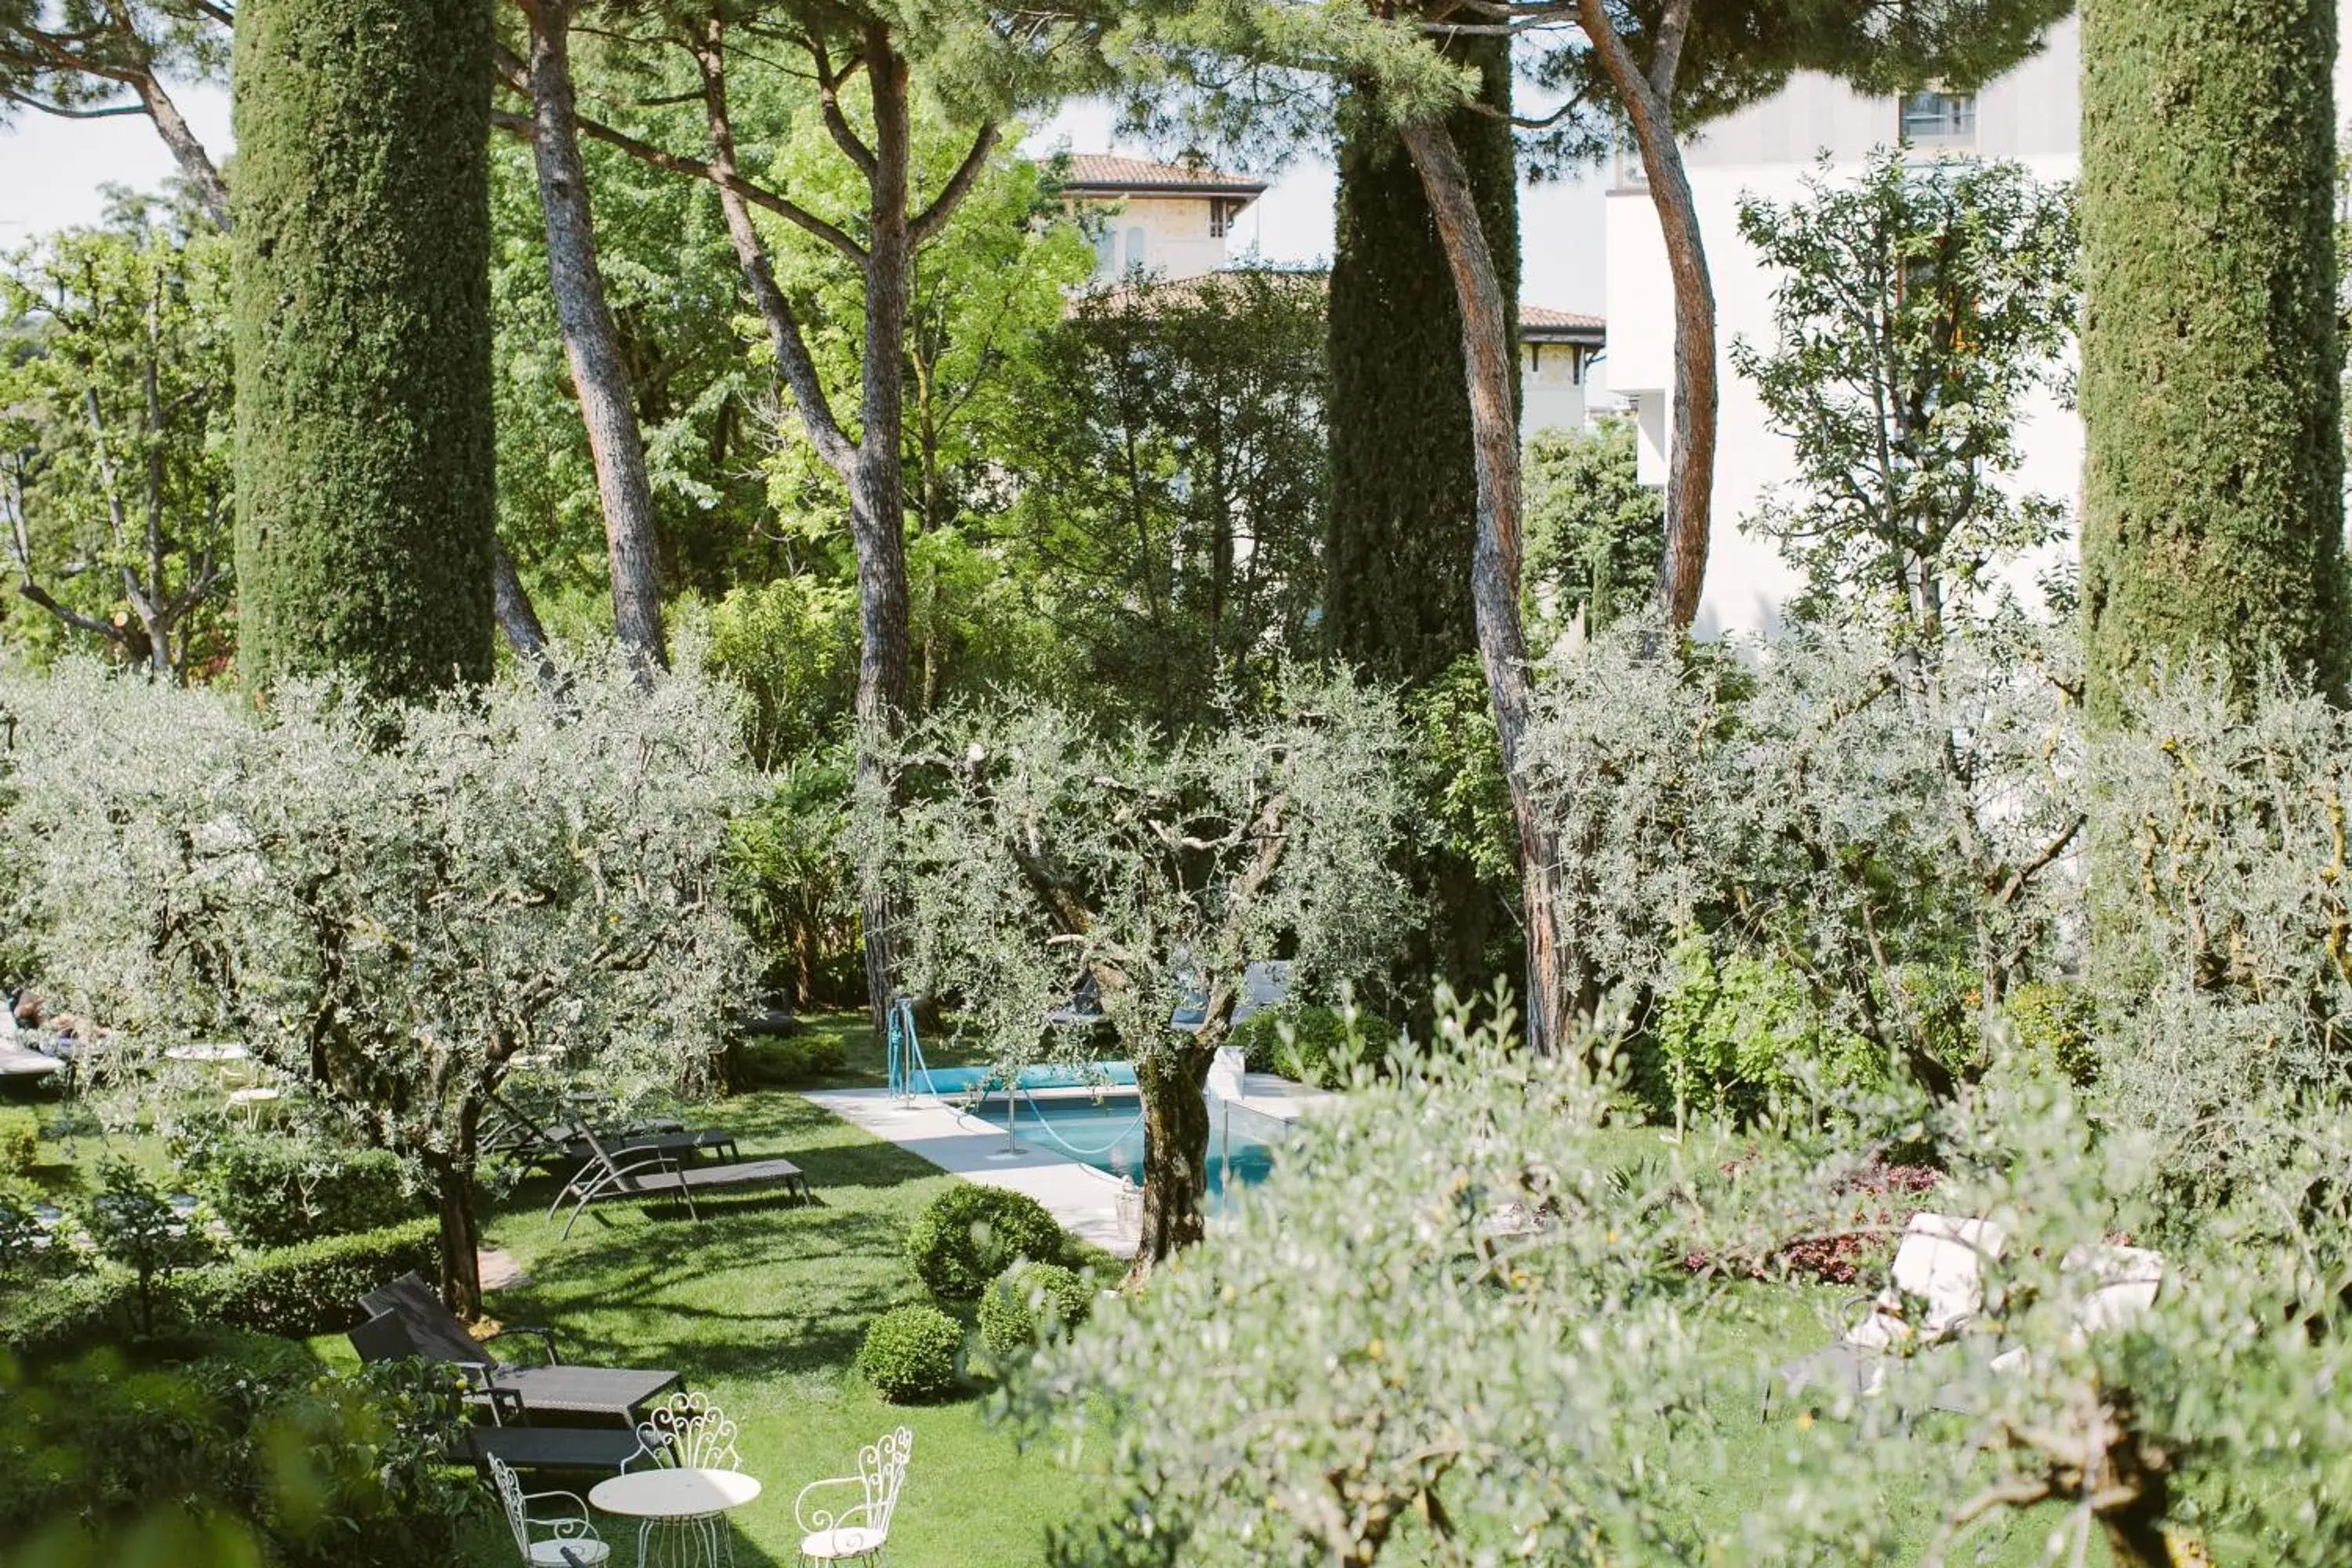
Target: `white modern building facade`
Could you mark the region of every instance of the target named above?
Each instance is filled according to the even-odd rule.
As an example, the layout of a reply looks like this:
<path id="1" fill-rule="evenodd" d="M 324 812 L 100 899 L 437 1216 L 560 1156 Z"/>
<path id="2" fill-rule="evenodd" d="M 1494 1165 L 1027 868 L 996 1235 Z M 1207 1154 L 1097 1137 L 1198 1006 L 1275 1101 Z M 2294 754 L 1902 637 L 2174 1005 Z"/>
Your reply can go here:
<path id="1" fill-rule="evenodd" d="M 1873 149 L 1907 141 L 1920 156 L 1968 155 L 2020 162 L 2039 180 L 2072 180 L 2079 174 L 2079 25 L 2071 18 L 2053 27 L 2042 52 L 1972 95 L 1922 92 L 1905 98 L 1864 96 L 1829 77 L 1801 76 L 1777 96 L 1708 127 L 1684 148 L 1717 302 L 1721 424 L 1714 491 L 1714 526 L 1699 630 L 1704 634 L 1769 629 L 1797 584 L 1770 541 L 1748 535 L 1740 526 L 1771 489 L 1793 478 L 1792 448 L 1770 427 L 1754 385 L 1733 370 L 1728 349 L 1741 338 L 1764 348 L 1771 342 L 1773 274 L 1737 232 L 1738 205 L 1750 197 L 1785 205 L 1800 198 L 1827 155 L 1830 179 L 1852 179 Z M 1675 304 L 1661 231 L 1637 162 L 1627 156 L 1606 199 L 1608 376 L 1611 392 L 1629 405 L 1639 426 L 1643 479 L 1663 484 L 1673 423 Z M 2084 441 L 2079 419 L 2048 393 L 2038 393 L 2022 410 L 2021 488 L 2071 501 L 2079 497 Z"/>

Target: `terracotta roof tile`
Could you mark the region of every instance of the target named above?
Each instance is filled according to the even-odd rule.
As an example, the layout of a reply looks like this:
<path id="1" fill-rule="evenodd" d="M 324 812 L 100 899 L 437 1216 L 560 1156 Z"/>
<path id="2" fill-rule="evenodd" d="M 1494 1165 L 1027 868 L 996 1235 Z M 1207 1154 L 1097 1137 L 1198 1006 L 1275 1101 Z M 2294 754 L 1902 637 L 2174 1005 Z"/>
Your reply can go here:
<path id="1" fill-rule="evenodd" d="M 1067 188 L 1087 191 L 1195 189 L 1255 195 L 1266 189 L 1265 183 L 1199 164 L 1174 164 L 1112 155 L 1086 153 L 1070 155 Z"/>

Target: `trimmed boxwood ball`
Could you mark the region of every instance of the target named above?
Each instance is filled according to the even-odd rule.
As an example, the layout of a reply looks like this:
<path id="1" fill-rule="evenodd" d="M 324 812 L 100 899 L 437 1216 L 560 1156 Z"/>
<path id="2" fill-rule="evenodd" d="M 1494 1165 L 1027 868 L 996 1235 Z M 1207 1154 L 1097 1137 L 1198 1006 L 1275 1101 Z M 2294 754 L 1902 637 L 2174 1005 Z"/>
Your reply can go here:
<path id="1" fill-rule="evenodd" d="M 1093 1305 L 1091 1290 L 1075 1271 L 1061 1265 L 1024 1260 L 1006 1268 L 982 1297 L 976 1320 L 982 1345 L 994 1356 L 1007 1358 L 1020 1355 L 1050 1335 L 1064 1333 L 1085 1321 Z"/>
<path id="2" fill-rule="evenodd" d="M 963 1335 L 955 1321 L 934 1306 L 916 1304 L 893 1309 L 870 1323 L 856 1358 L 856 1368 L 891 1404 L 942 1397 L 956 1392 L 960 1384 L 956 1363 Z"/>
<path id="3" fill-rule="evenodd" d="M 991 1279 L 1018 1258 L 1057 1262 L 1066 1253 L 1066 1239 L 1059 1226 L 1041 1205 L 1026 1194 L 961 1182 L 932 1201 L 916 1220 L 908 1237 L 909 1257 L 924 1285 L 943 1300 L 969 1300 L 980 1296 Z"/>

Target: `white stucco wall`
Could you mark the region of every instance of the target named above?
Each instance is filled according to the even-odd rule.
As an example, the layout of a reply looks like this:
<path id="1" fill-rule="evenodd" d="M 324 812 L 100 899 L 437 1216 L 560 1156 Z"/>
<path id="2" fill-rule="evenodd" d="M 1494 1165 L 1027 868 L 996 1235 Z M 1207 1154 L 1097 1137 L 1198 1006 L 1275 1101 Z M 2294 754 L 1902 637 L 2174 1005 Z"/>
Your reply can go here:
<path id="1" fill-rule="evenodd" d="M 1717 297 L 1721 395 L 1713 532 L 1699 629 L 1704 634 L 1769 628 L 1796 584 L 1770 542 L 1747 535 L 1739 526 L 1773 486 L 1794 477 L 1791 446 L 1769 429 L 1755 386 L 1732 370 L 1727 351 L 1741 337 L 1762 345 L 1770 342 L 1773 276 L 1737 232 L 1741 200 L 1795 201 L 1824 150 L 1832 156 L 1831 178 L 1853 177 L 1872 147 L 1895 141 L 1896 100 L 1864 98 L 1828 78 L 1801 78 L 1780 95 L 1708 129 L 1686 152 L 1686 163 Z M 1608 385 L 1634 406 L 1644 481 L 1663 484 L 1672 422 L 1675 310 L 1662 235 L 1646 189 L 1613 189 L 1607 197 Z M 2045 51 L 1978 94 L 1976 153 L 2015 160 L 2043 180 L 2073 179 L 2079 173 L 2076 23 L 2055 27 Z M 2021 487 L 2073 502 L 2079 495 L 2084 442 L 2078 417 L 2041 394 L 2022 409 Z"/>
<path id="2" fill-rule="evenodd" d="M 1229 238 L 1211 234 L 1212 202 L 1206 197 L 1168 196 L 1138 194 L 1116 203 L 1089 204 L 1104 224 L 1104 233 L 1097 240 L 1097 281 L 1108 281 L 1133 269 L 1139 263 L 1135 247 L 1139 234 L 1143 245 L 1139 263 L 1144 270 L 1174 281 L 1202 276 L 1225 266 L 1229 252 Z"/>
<path id="3" fill-rule="evenodd" d="M 1521 349 L 1521 436 L 1523 440 L 1543 429 L 1581 429 L 1587 419 L 1587 388 L 1578 368 L 1582 351 L 1565 343 L 1525 343 Z"/>

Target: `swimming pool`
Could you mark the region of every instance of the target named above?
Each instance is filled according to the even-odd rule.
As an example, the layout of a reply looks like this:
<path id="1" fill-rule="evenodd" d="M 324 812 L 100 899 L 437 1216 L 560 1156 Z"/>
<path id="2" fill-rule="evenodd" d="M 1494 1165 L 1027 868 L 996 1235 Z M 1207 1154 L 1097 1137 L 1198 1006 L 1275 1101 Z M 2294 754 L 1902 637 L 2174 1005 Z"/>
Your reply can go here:
<path id="1" fill-rule="evenodd" d="M 1077 1064 L 1037 1064 L 1019 1069 L 1019 1086 L 1030 1090 L 1104 1087 L 1132 1089 L 1136 1084 L 1135 1068 L 1123 1060 Z M 963 1096 L 983 1088 L 992 1092 L 1002 1089 L 1005 1081 L 1003 1068 L 992 1067 L 962 1067 L 931 1068 L 919 1062 L 908 1071 L 913 1088 L 940 1096 Z"/>
<path id="2" fill-rule="evenodd" d="M 1013 1138 L 1028 1147 L 1056 1152 L 1094 1168 L 1140 1183 L 1144 1137 L 1139 1099 L 1131 1089 L 1115 1089 L 1093 1095 L 1019 1096 L 1016 1115 L 1008 1111 L 1007 1096 L 993 1092 L 971 1112 L 998 1127 L 1006 1127 L 1010 1116 Z M 1228 1184 L 1245 1186 L 1263 1181 L 1272 1169 L 1275 1143 L 1282 1134 L 1284 1123 L 1239 1107 L 1212 1103 L 1207 1185 L 1213 1209 Z"/>

